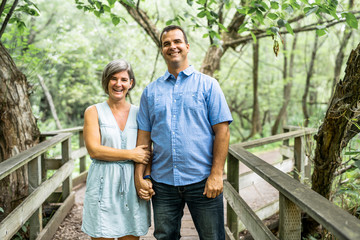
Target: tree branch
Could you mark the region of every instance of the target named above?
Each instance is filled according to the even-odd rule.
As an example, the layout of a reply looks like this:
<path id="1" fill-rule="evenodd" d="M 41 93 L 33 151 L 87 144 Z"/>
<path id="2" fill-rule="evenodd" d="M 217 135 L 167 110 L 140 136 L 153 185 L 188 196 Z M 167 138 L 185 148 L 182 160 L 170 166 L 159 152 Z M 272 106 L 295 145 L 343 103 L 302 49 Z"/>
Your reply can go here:
<path id="1" fill-rule="evenodd" d="M 0 30 L 0 40 L 2 36 L 8 23 L 8 22 L 10 19 L 14 11 L 16 6 L 17 6 L 18 2 L 18 0 L 15 0 L 13 4 L 4 21 Z"/>
<path id="2" fill-rule="evenodd" d="M 119 3 L 124 6 L 127 11 L 133 18 L 145 31 L 160 49 L 161 45 L 159 38 L 160 34 L 158 30 L 144 11 L 139 8 L 139 4 L 138 3 L 136 9 L 128 5 L 122 1 Z"/>
<path id="3" fill-rule="evenodd" d="M 0 16 L 1 16 L 5 8 L 5 7 L 7 0 L 3 0 L 0 6 Z"/>

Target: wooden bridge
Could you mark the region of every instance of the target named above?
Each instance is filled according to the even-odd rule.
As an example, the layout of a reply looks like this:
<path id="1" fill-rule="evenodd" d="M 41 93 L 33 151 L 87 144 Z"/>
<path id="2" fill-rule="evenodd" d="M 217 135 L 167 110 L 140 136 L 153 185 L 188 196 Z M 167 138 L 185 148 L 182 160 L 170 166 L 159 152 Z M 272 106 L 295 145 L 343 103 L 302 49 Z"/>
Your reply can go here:
<path id="1" fill-rule="evenodd" d="M 311 165 L 305 156 L 306 142 L 315 131 L 311 129 L 291 129 L 292 131 L 262 139 L 231 145 L 227 161 L 227 175 L 224 181 L 224 196 L 227 204 L 226 209 L 226 222 L 225 227 L 228 240 L 239 239 L 239 232 L 245 229 L 249 231 L 254 239 L 301 239 L 301 213 L 305 212 L 313 218 L 338 239 L 360 239 L 360 220 L 346 212 L 318 194 L 302 183 L 305 179 L 310 177 Z M 75 198 L 73 187 L 85 181 L 87 175 L 85 158 L 87 154 L 83 139 L 82 127 L 44 133 L 42 142 L 36 146 L 0 163 L 0 180 L 26 164 L 28 168 L 29 196 L 0 223 L 0 239 L 10 239 L 28 220 L 30 232 L 30 239 L 52 239 L 58 227 L 74 204 Z M 277 190 L 279 197 L 265 206 L 254 211 L 239 194 L 243 189 L 261 181 L 265 181 Z M 254 147 L 266 145 L 275 142 L 283 142 L 283 148 L 284 159 L 281 163 L 270 164 L 246 150 Z M 279 233 L 276 237 L 265 225 L 262 220 L 272 215 L 279 211 Z M 196 234 L 189 215 L 184 215 L 184 228 L 189 227 L 187 232 L 182 231 L 184 240 L 198 239 L 196 235 L 187 235 L 188 231 Z M 46 225 L 43 224 L 43 208 L 47 204 L 58 208 Z M 80 174 L 73 180 L 74 160 L 80 160 Z M 71 149 L 71 136 L 77 136 L 77 148 Z M 241 173 L 240 163 L 249 168 L 252 172 Z M 48 157 L 48 151 L 59 152 L 58 156 Z M 47 177 L 47 173 L 51 169 L 54 173 L 51 177 Z M 142 239 L 153 239 L 150 234 Z M 286 173 L 291 170 L 291 174 Z"/>

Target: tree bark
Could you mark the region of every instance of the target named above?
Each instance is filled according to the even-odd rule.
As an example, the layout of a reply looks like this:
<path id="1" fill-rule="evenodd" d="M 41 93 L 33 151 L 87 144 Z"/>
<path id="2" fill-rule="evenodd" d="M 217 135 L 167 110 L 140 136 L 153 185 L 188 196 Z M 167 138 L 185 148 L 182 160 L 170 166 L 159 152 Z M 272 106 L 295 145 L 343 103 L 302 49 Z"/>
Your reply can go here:
<path id="1" fill-rule="evenodd" d="M 360 119 L 360 42 L 356 49 L 352 51 L 348 59 L 344 79 L 339 81 L 336 86 L 335 91 L 325 116 L 323 122 L 315 136 L 316 144 L 314 163 L 314 171 L 312 177 L 312 189 L 328 199 L 330 198 L 331 188 L 335 176 L 335 172 L 342 162 L 341 155 L 342 150 L 346 147 L 348 143 L 360 130 L 354 123 Z M 303 224 L 305 232 L 310 232 L 314 227 L 314 221 L 310 220 Z"/>
<path id="2" fill-rule="evenodd" d="M 53 101 L 51 94 L 48 89 L 42 77 L 43 76 L 38 75 L 39 82 L 44 92 L 44 94 L 45 96 L 51 111 L 52 115 L 54 119 L 58 129 L 62 129 L 62 128 L 61 124 L 57 115 L 56 109 L 54 104 Z"/>
<path id="3" fill-rule="evenodd" d="M 0 162 L 1 162 L 37 144 L 39 140 L 40 133 L 35 120 L 31 107 L 28 95 L 28 83 L 26 77 L 18 69 L 10 56 L 0 41 Z M 25 166 L 0 181 L 0 207 L 4 208 L 5 214 L 0 213 L 0 221 L 13 209 L 17 206 L 28 193 L 27 184 L 27 168 Z"/>

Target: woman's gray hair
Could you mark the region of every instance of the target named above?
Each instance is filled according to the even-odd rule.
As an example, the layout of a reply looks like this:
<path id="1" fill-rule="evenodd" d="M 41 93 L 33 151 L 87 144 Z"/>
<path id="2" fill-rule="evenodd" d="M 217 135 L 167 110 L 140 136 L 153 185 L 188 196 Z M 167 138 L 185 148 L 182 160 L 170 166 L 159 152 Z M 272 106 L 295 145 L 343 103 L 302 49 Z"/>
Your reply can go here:
<path id="1" fill-rule="evenodd" d="M 109 63 L 108 63 L 104 69 L 102 76 L 102 86 L 106 94 L 108 94 L 108 85 L 111 78 L 114 74 L 124 71 L 127 71 L 130 81 L 133 80 L 133 82 L 131 88 L 130 87 L 128 91 L 129 91 L 135 87 L 136 83 L 135 77 L 132 69 L 130 64 L 126 61 L 122 59 L 116 59 L 118 60 L 114 60 Z"/>

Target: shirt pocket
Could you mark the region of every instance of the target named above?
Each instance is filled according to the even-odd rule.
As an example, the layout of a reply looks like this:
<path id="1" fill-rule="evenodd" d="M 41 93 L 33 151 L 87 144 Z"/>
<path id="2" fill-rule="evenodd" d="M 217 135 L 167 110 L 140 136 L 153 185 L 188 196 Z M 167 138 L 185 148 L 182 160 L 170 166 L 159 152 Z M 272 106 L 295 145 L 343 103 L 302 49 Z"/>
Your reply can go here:
<path id="1" fill-rule="evenodd" d="M 157 93 L 159 94 L 155 94 L 150 97 L 150 106 L 149 108 L 152 114 L 161 115 L 163 115 L 166 111 L 166 100 L 164 95 L 160 93 L 161 94 Z"/>
<path id="2" fill-rule="evenodd" d="M 203 94 L 200 92 L 185 92 L 183 93 L 184 109 L 189 110 L 195 112 L 200 112 L 204 111 L 204 101 Z"/>

